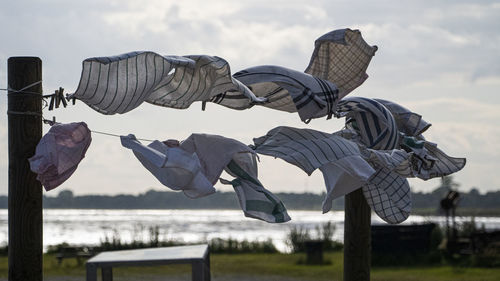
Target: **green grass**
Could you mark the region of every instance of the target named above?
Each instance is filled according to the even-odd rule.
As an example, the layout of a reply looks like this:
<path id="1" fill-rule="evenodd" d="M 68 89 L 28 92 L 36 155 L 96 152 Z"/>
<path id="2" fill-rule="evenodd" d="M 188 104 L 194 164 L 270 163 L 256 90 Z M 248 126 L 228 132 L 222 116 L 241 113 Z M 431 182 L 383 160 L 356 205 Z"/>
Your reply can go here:
<path id="1" fill-rule="evenodd" d="M 304 254 L 211 254 L 211 271 L 214 278 L 225 276 L 262 276 L 262 280 L 267 280 L 271 276 L 281 276 L 292 277 L 302 280 L 342 280 L 343 252 L 325 253 L 325 259 L 330 261 L 330 265 L 307 265 L 299 264 L 298 261 L 305 258 Z M 415 281 L 419 280 L 454 281 L 470 280 L 479 281 L 500 280 L 500 268 L 467 268 L 447 266 L 416 266 L 414 267 L 376 267 L 371 269 L 371 280 L 378 281 L 404 280 Z M 157 267 L 137 267 L 115 268 L 113 272 L 117 279 L 121 276 L 138 276 L 139 281 L 146 271 L 148 275 L 161 275 L 165 276 L 180 275 L 189 275 L 191 271 L 190 265 L 172 265 Z M 44 255 L 44 276 L 85 276 L 85 269 L 84 264 L 78 265 L 75 259 L 64 260 L 62 265 L 58 265 L 54 255 Z M 7 257 L 0 257 L 0 278 L 7 278 Z"/>

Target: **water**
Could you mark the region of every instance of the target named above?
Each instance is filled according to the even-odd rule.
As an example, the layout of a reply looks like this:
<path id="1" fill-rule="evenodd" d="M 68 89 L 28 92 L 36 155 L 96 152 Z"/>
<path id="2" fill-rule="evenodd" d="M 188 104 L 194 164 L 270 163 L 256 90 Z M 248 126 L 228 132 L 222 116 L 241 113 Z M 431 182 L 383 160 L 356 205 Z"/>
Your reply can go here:
<path id="1" fill-rule="evenodd" d="M 298 226 L 309 229 L 314 233 L 315 228 L 327 222 L 333 222 L 336 226 L 334 240 L 343 241 L 344 212 L 336 211 L 323 214 L 318 211 L 289 211 L 292 221 L 281 224 L 272 224 L 253 219 L 246 218 L 240 210 L 135 210 L 61 209 L 45 209 L 43 215 L 44 221 L 43 238 L 45 250 L 49 245 L 54 245 L 62 243 L 94 245 L 98 244 L 105 239 L 118 235 L 122 241 L 127 242 L 134 240 L 149 241 L 149 227 L 159 226 L 161 239 L 173 239 L 186 242 L 197 242 L 209 240 L 213 238 L 231 238 L 239 240 L 262 241 L 271 239 L 279 251 L 285 252 L 289 250 L 285 243 L 286 235 L 291 227 Z M 6 209 L 1 209 L 0 214 L 0 244 L 6 244 L 8 237 L 8 214 Z M 444 225 L 445 217 L 433 216 L 428 217 L 420 216 L 411 216 L 404 224 L 419 224 L 429 222 L 434 222 Z M 500 218 L 494 217 L 475 217 L 476 222 L 480 225 L 484 223 L 486 229 L 500 229 Z M 375 215 L 372 215 L 372 224 L 382 224 L 385 223 Z M 458 224 L 471 219 L 467 217 L 457 217 Z"/>

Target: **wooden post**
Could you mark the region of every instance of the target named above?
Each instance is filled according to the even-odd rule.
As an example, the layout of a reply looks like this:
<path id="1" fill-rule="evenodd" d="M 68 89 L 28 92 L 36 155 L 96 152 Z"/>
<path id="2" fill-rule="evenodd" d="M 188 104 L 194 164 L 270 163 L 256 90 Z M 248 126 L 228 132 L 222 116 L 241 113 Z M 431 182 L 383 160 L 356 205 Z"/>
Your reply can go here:
<path id="1" fill-rule="evenodd" d="M 9 160 L 8 218 L 9 236 L 8 255 L 9 281 L 22 281 L 42 280 L 42 253 L 43 249 L 42 230 L 42 188 L 40 182 L 36 180 L 36 175 L 30 169 L 28 159 L 34 155 L 36 146 L 42 135 L 42 87 L 40 83 L 18 92 L 25 87 L 42 80 L 42 61 L 36 57 L 10 57 L 8 61 L 8 83 L 9 87 L 8 100 L 8 138 Z"/>
<path id="2" fill-rule="evenodd" d="M 364 197 L 362 190 L 361 188 L 345 196 L 345 211 L 344 234 L 344 281 L 370 281 L 371 244 L 371 210 Z"/>

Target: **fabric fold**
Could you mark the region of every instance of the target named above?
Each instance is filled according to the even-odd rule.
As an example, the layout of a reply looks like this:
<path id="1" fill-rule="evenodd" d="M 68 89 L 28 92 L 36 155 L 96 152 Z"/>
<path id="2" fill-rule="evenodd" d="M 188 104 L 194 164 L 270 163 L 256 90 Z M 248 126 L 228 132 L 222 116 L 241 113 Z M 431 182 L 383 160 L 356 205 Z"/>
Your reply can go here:
<path id="1" fill-rule="evenodd" d="M 322 36 L 315 41 L 315 48 L 311 57 L 310 62 L 305 72 L 317 77 L 331 82 L 335 84 L 339 90 L 339 98 L 342 98 L 359 86 L 368 78 L 366 71 L 371 60 L 377 50 L 377 46 L 371 46 L 366 43 L 359 30 L 352 30 L 347 28 L 332 31 Z"/>
<path id="2" fill-rule="evenodd" d="M 33 172 L 37 173 L 37 180 L 39 180 L 47 191 L 56 188 L 68 179 L 76 170 L 79 164 L 84 157 L 87 150 L 91 142 L 91 133 L 85 122 L 77 122 L 75 123 L 63 124 L 57 123 L 52 126 L 49 130 L 41 139 L 37 146 L 35 155 L 29 159 L 30 167 Z"/>
<path id="3" fill-rule="evenodd" d="M 196 154 L 187 152 L 177 147 L 170 147 L 159 141 L 155 141 L 146 146 L 143 145 L 131 134 L 127 136 L 121 136 L 121 142 L 124 147 L 131 149 L 136 157 L 144 167 L 164 185 L 174 190 L 182 190 L 187 197 L 194 198 L 202 197 L 214 193 L 215 189 L 202 172 L 199 159 Z"/>
<path id="4" fill-rule="evenodd" d="M 287 212 L 286 208 L 282 201 L 272 193 L 266 189 L 258 179 L 257 174 L 257 168 L 256 155 L 249 153 L 240 153 L 234 155 L 232 159 L 224 170 L 236 179 L 229 181 L 221 179 L 221 183 L 226 184 L 231 184 L 236 192 L 240 206 L 243 211 L 245 216 L 262 220 L 272 223 L 281 223 L 289 221 L 291 219 Z"/>
<path id="5" fill-rule="evenodd" d="M 330 118 L 335 111 L 337 101 L 363 83 L 367 76 L 366 69 L 377 48 L 367 45 L 358 30 L 342 29 L 333 31 L 322 36 L 316 41 L 314 51 L 305 73 L 278 66 L 258 66 L 242 70 L 231 76 L 230 64 L 221 57 L 207 55 L 163 56 L 153 52 L 131 52 L 116 56 L 88 58 L 84 60 L 79 84 L 77 90 L 70 98 L 77 98 L 95 110 L 104 114 L 122 114 L 132 110 L 144 102 L 170 108 L 183 109 L 187 108 L 196 101 L 206 102 L 212 102 L 233 109 L 241 110 L 250 108 L 257 104 L 273 109 L 288 112 L 298 112 L 302 121 L 307 122 L 311 119 L 326 116 Z"/>

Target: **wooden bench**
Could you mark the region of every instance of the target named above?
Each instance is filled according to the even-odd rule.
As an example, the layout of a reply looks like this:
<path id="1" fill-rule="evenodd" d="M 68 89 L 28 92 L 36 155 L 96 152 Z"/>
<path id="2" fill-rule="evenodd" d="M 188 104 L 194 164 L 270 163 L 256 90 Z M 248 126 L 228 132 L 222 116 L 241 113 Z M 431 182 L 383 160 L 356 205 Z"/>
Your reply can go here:
<path id="1" fill-rule="evenodd" d="M 113 279 L 112 272 L 112 267 L 125 266 L 151 266 L 173 264 L 192 264 L 192 281 L 210 281 L 210 263 L 208 245 L 204 244 L 199 245 L 179 246 L 129 250 L 103 252 L 88 260 L 86 264 L 86 269 L 87 273 L 86 278 L 87 281 L 97 281 L 97 269 L 101 267 L 102 281 L 110 281 Z"/>

